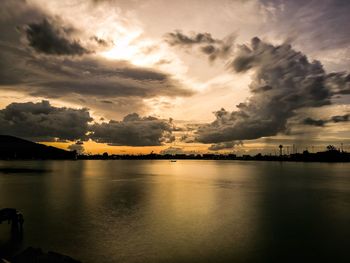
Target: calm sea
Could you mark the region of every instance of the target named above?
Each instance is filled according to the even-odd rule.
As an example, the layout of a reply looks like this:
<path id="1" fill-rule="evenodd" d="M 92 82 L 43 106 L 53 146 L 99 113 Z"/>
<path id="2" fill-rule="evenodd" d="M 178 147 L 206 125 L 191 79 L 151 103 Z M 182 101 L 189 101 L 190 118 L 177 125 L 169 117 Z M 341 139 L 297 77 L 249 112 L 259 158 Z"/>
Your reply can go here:
<path id="1" fill-rule="evenodd" d="M 29 246 L 37 247 L 66 254 L 86 262 L 219 262 L 350 262 L 350 164 L 293 163 L 221 161 L 139 161 L 0 161 L 0 207 L 15 207 L 24 214 L 24 235 L 22 240 L 12 237 L 8 223 L 0 225 L 0 252 L 8 254 Z"/>

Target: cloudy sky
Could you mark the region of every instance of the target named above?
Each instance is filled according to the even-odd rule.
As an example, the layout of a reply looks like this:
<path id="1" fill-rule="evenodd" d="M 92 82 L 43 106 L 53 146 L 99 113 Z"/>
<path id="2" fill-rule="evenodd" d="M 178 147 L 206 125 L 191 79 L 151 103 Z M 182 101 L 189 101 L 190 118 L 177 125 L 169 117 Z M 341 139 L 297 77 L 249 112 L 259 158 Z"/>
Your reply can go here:
<path id="1" fill-rule="evenodd" d="M 9 134 L 63 148 L 91 153 L 148 153 L 152 151 L 164 153 L 228 152 L 243 153 L 274 153 L 280 143 L 298 149 L 321 150 L 328 144 L 341 145 L 350 151 L 350 70 L 350 2 L 346 0 L 216 0 L 146 0 L 2 0 L 0 14 L 0 134 Z"/>

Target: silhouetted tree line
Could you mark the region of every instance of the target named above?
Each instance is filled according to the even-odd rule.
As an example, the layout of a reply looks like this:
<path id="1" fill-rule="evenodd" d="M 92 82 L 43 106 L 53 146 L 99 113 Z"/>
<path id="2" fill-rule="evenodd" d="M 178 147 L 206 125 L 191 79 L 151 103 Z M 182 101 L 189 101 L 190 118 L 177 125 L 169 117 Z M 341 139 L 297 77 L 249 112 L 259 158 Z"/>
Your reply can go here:
<path id="1" fill-rule="evenodd" d="M 336 149 L 337 148 L 331 145 L 327 146 L 327 150 L 323 152 L 310 153 L 310 152 L 306 150 L 302 153 L 298 153 L 274 155 L 264 155 L 260 153 L 255 155 L 248 155 L 238 156 L 235 154 L 166 154 L 157 154 L 153 153 L 142 155 L 120 155 L 112 154 L 114 155 L 109 155 L 105 153 L 101 155 L 80 155 L 76 158 L 84 160 L 247 160 L 270 161 L 286 161 L 309 162 L 350 162 L 350 153 Z"/>
<path id="2" fill-rule="evenodd" d="M 4 135 L 0 135 L 0 159 L 5 159 L 9 160 L 16 159 L 64 159 L 73 160 L 77 159 L 84 160 L 116 160 L 120 159 L 127 160 L 184 160 L 188 159 L 195 160 L 251 160 L 274 161 L 289 161 L 312 162 L 350 162 L 350 153 L 344 151 L 332 145 L 326 147 L 327 151 L 312 153 L 306 150 L 302 153 L 283 154 L 282 150 L 283 146 L 279 144 L 280 154 L 278 155 L 264 155 L 260 153 L 255 155 L 248 155 L 238 156 L 235 154 L 217 154 L 213 153 L 197 154 L 159 154 L 153 153 L 142 155 L 110 155 L 107 153 L 91 155 L 77 155 L 77 151 L 67 151 L 53 147 L 35 143 L 11 136 Z"/>

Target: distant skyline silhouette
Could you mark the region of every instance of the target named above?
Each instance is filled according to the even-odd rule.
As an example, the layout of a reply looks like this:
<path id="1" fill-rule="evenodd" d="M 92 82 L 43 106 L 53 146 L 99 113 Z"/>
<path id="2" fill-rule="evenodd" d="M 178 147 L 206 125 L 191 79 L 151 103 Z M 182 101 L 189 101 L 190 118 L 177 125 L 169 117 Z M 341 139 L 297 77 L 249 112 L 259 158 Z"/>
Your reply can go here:
<path id="1" fill-rule="evenodd" d="M 91 160 L 116 160 L 120 159 L 127 160 L 127 159 L 134 160 L 184 160 L 188 159 L 201 160 L 248 160 L 281 161 L 325 162 L 350 162 L 350 154 L 341 148 L 337 148 L 333 145 L 329 145 L 325 147 L 325 151 L 317 152 L 309 152 L 307 149 L 300 153 L 294 149 L 290 154 L 283 151 L 283 145 L 279 145 L 279 154 L 264 154 L 260 153 L 253 155 L 246 154 L 240 155 L 233 153 L 220 154 L 218 153 L 167 153 L 165 152 L 160 154 L 152 152 L 148 154 L 120 154 L 122 155 L 113 154 L 109 155 L 106 151 L 102 154 L 87 154 L 79 153 L 75 150 L 67 151 L 61 149 L 32 142 L 11 136 L 0 135 L 0 159 L 7 160 L 39 160 L 52 159 L 75 160 L 79 159 L 82 160 L 86 159 Z M 7 172 L 21 172 L 21 169 L 13 169 L 5 168 L 0 171 Z M 22 172 L 28 172 L 25 168 Z M 38 170 L 34 172 L 42 172 Z"/>

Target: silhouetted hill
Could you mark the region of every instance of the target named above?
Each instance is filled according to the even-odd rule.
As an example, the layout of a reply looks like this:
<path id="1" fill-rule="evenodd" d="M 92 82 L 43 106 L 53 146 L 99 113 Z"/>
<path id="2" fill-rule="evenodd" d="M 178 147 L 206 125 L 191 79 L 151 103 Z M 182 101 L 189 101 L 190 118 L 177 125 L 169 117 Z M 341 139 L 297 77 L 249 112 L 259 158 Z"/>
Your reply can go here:
<path id="1" fill-rule="evenodd" d="M 0 159 L 76 159 L 76 152 L 72 152 L 56 148 L 51 146 L 47 146 L 42 144 L 36 143 L 26 140 L 12 136 L 6 135 L 0 135 Z"/>

